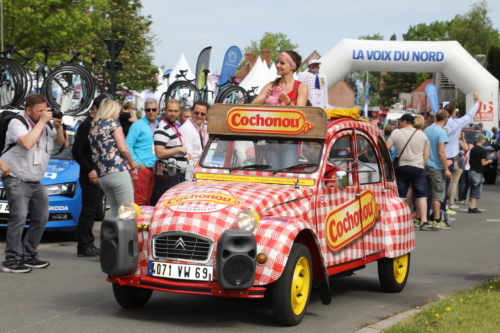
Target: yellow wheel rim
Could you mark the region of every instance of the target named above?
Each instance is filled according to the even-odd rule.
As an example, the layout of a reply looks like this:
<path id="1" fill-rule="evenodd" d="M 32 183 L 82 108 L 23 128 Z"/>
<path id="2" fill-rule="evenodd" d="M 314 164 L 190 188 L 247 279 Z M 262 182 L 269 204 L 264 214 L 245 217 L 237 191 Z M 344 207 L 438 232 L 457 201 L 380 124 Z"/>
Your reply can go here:
<path id="1" fill-rule="evenodd" d="M 304 310 L 309 296 L 311 279 L 311 273 L 310 266 L 308 261 L 306 257 L 301 257 L 298 261 L 293 273 L 291 288 L 291 303 L 293 312 L 297 315 L 300 315 Z"/>
<path id="2" fill-rule="evenodd" d="M 406 277 L 408 272 L 408 269 L 409 255 L 407 254 L 404 255 L 396 258 L 395 257 L 393 261 L 394 269 L 394 274 L 395 280 L 399 283 L 403 283 Z"/>

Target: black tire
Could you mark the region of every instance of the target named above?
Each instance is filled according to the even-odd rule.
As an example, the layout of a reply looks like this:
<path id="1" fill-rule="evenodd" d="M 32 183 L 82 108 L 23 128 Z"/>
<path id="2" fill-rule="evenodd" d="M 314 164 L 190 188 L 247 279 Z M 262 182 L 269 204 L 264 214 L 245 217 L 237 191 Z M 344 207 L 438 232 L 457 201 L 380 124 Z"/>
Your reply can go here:
<path id="1" fill-rule="evenodd" d="M 228 86 L 221 91 L 218 95 L 216 99 L 215 103 L 221 103 L 225 104 L 229 103 L 234 104 L 248 104 L 250 99 L 248 92 L 244 88 L 237 86 Z"/>
<path id="2" fill-rule="evenodd" d="M 120 286 L 119 284 L 113 283 L 113 292 L 116 300 L 121 307 L 128 309 L 133 309 L 142 307 L 147 304 L 147 303 L 151 297 L 153 290 L 128 286 Z"/>
<path id="3" fill-rule="evenodd" d="M 299 324 L 302 320 L 307 310 L 311 292 L 312 280 L 312 263 L 311 256 L 307 247 L 301 244 L 296 243 L 292 247 L 286 266 L 281 276 L 273 285 L 272 299 L 274 316 L 277 322 L 286 326 L 293 326 Z M 292 293 L 292 289 L 295 295 Z"/>
<path id="4" fill-rule="evenodd" d="M 192 108 L 193 104 L 201 99 L 201 95 L 196 86 L 188 82 L 184 81 L 178 81 L 170 85 L 166 93 L 165 103 L 172 99 L 176 99 L 179 101 L 181 110 L 187 108 Z"/>
<path id="5" fill-rule="evenodd" d="M 97 212 L 95 220 L 97 221 L 101 221 L 105 218 L 106 208 L 106 201 L 107 199 L 105 193 L 104 195 L 104 191 L 101 190 L 99 194 L 98 199 L 96 203 L 96 210 Z"/>
<path id="6" fill-rule="evenodd" d="M 404 288 L 406 284 L 408 278 L 410 266 L 410 252 L 404 255 L 396 258 L 385 258 L 378 260 L 378 270 L 379 280 L 382 288 L 385 292 L 392 293 L 396 293 L 401 292 Z"/>

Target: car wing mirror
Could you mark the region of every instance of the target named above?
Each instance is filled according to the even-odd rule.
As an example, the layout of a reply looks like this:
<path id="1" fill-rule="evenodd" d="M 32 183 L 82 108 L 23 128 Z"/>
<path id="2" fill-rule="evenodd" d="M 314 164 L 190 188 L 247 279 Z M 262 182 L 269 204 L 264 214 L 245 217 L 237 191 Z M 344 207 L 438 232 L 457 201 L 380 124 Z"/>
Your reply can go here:
<path id="1" fill-rule="evenodd" d="M 336 188 L 340 190 L 344 190 L 349 184 L 349 179 L 348 175 L 346 171 L 337 171 L 335 174 L 335 184 Z"/>

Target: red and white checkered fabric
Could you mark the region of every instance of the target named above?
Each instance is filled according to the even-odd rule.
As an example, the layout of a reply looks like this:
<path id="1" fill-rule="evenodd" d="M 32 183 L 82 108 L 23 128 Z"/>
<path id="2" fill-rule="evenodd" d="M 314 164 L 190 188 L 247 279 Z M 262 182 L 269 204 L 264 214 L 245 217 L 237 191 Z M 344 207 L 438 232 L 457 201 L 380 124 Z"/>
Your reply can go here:
<path id="1" fill-rule="evenodd" d="M 139 231 L 139 243 L 144 242 L 143 250 L 139 255 L 139 268 L 135 275 L 147 275 L 147 259 L 152 260 L 150 239 L 153 235 L 171 231 L 180 231 L 208 237 L 216 244 L 219 238 L 225 230 L 237 228 L 237 216 L 242 210 L 251 209 L 257 212 L 261 217 L 261 222 L 254 232 L 259 252 L 267 253 L 268 258 L 266 264 L 257 266 L 255 285 L 269 284 L 279 278 L 286 264 L 289 252 L 298 233 L 305 229 L 311 230 L 321 251 L 322 259 L 327 267 L 333 266 L 365 257 L 373 253 L 382 251 L 388 257 L 395 257 L 411 251 L 415 246 L 415 240 L 412 219 L 408 206 L 397 197 L 397 188 L 395 180 L 386 181 L 383 170 L 380 175 L 382 182 L 363 185 L 358 185 L 359 174 L 349 173 L 353 185 L 341 191 L 334 187 L 322 187 L 320 181 L 325 170 L 328 154 L 335 140 L 347 134 L 364 136 L 376 148 L 379 129 L 367 122 L 347 120 L 339 120 L 329 124 L 323 158 L 323 162 L 317 172 L 310 174 L 285 173 L 280 176 L 316 180 L 315 186 L 303 186 L 273 185 L 225 181 L 192 181 L 184 182 L 171 189 L 162 196 L 153 212 L 149 209 L 144 209 L 137 224 L 146 224 L 150 220 L 150 229 L 144 238 Z M 380 205 L 381 215 L 372 228 L 347 246 L 333 252 L 327 245 L 325 231 L 325 219 L 329 212 L 355 197 L 355 193 L 363 193 L 372 190 L 376 202 Z M 270 172 L 263 171 L 235 170 L 232 175 L 271 176 Z M 195 169 L 195 173 L 229 174 L 229 170 L 203 168 L 198 164 Z M 215 265 L 216 247 L 206 265 Z M 383 160 L 378 149 L 375 149 L 380 168 L 383 168 Z M 207 199 L 193 200 L 203 195 Z"/>

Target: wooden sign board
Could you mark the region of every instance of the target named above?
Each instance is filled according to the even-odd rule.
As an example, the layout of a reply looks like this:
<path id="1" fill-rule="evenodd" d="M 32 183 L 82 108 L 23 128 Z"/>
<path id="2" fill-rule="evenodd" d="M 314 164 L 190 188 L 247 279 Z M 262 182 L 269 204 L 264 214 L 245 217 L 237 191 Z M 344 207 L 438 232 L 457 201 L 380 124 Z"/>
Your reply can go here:
<path id="1" fill-rule="evenodd" d="M 209 134 L 234 135 L 268 137 L 291 137 L 317 139 L 326 139 L 327 117 L 325 112 L 322 108 L 313 107 L 241 105 L 233 104 L 215 104 L 208 111 L 208 130 Z"/>

